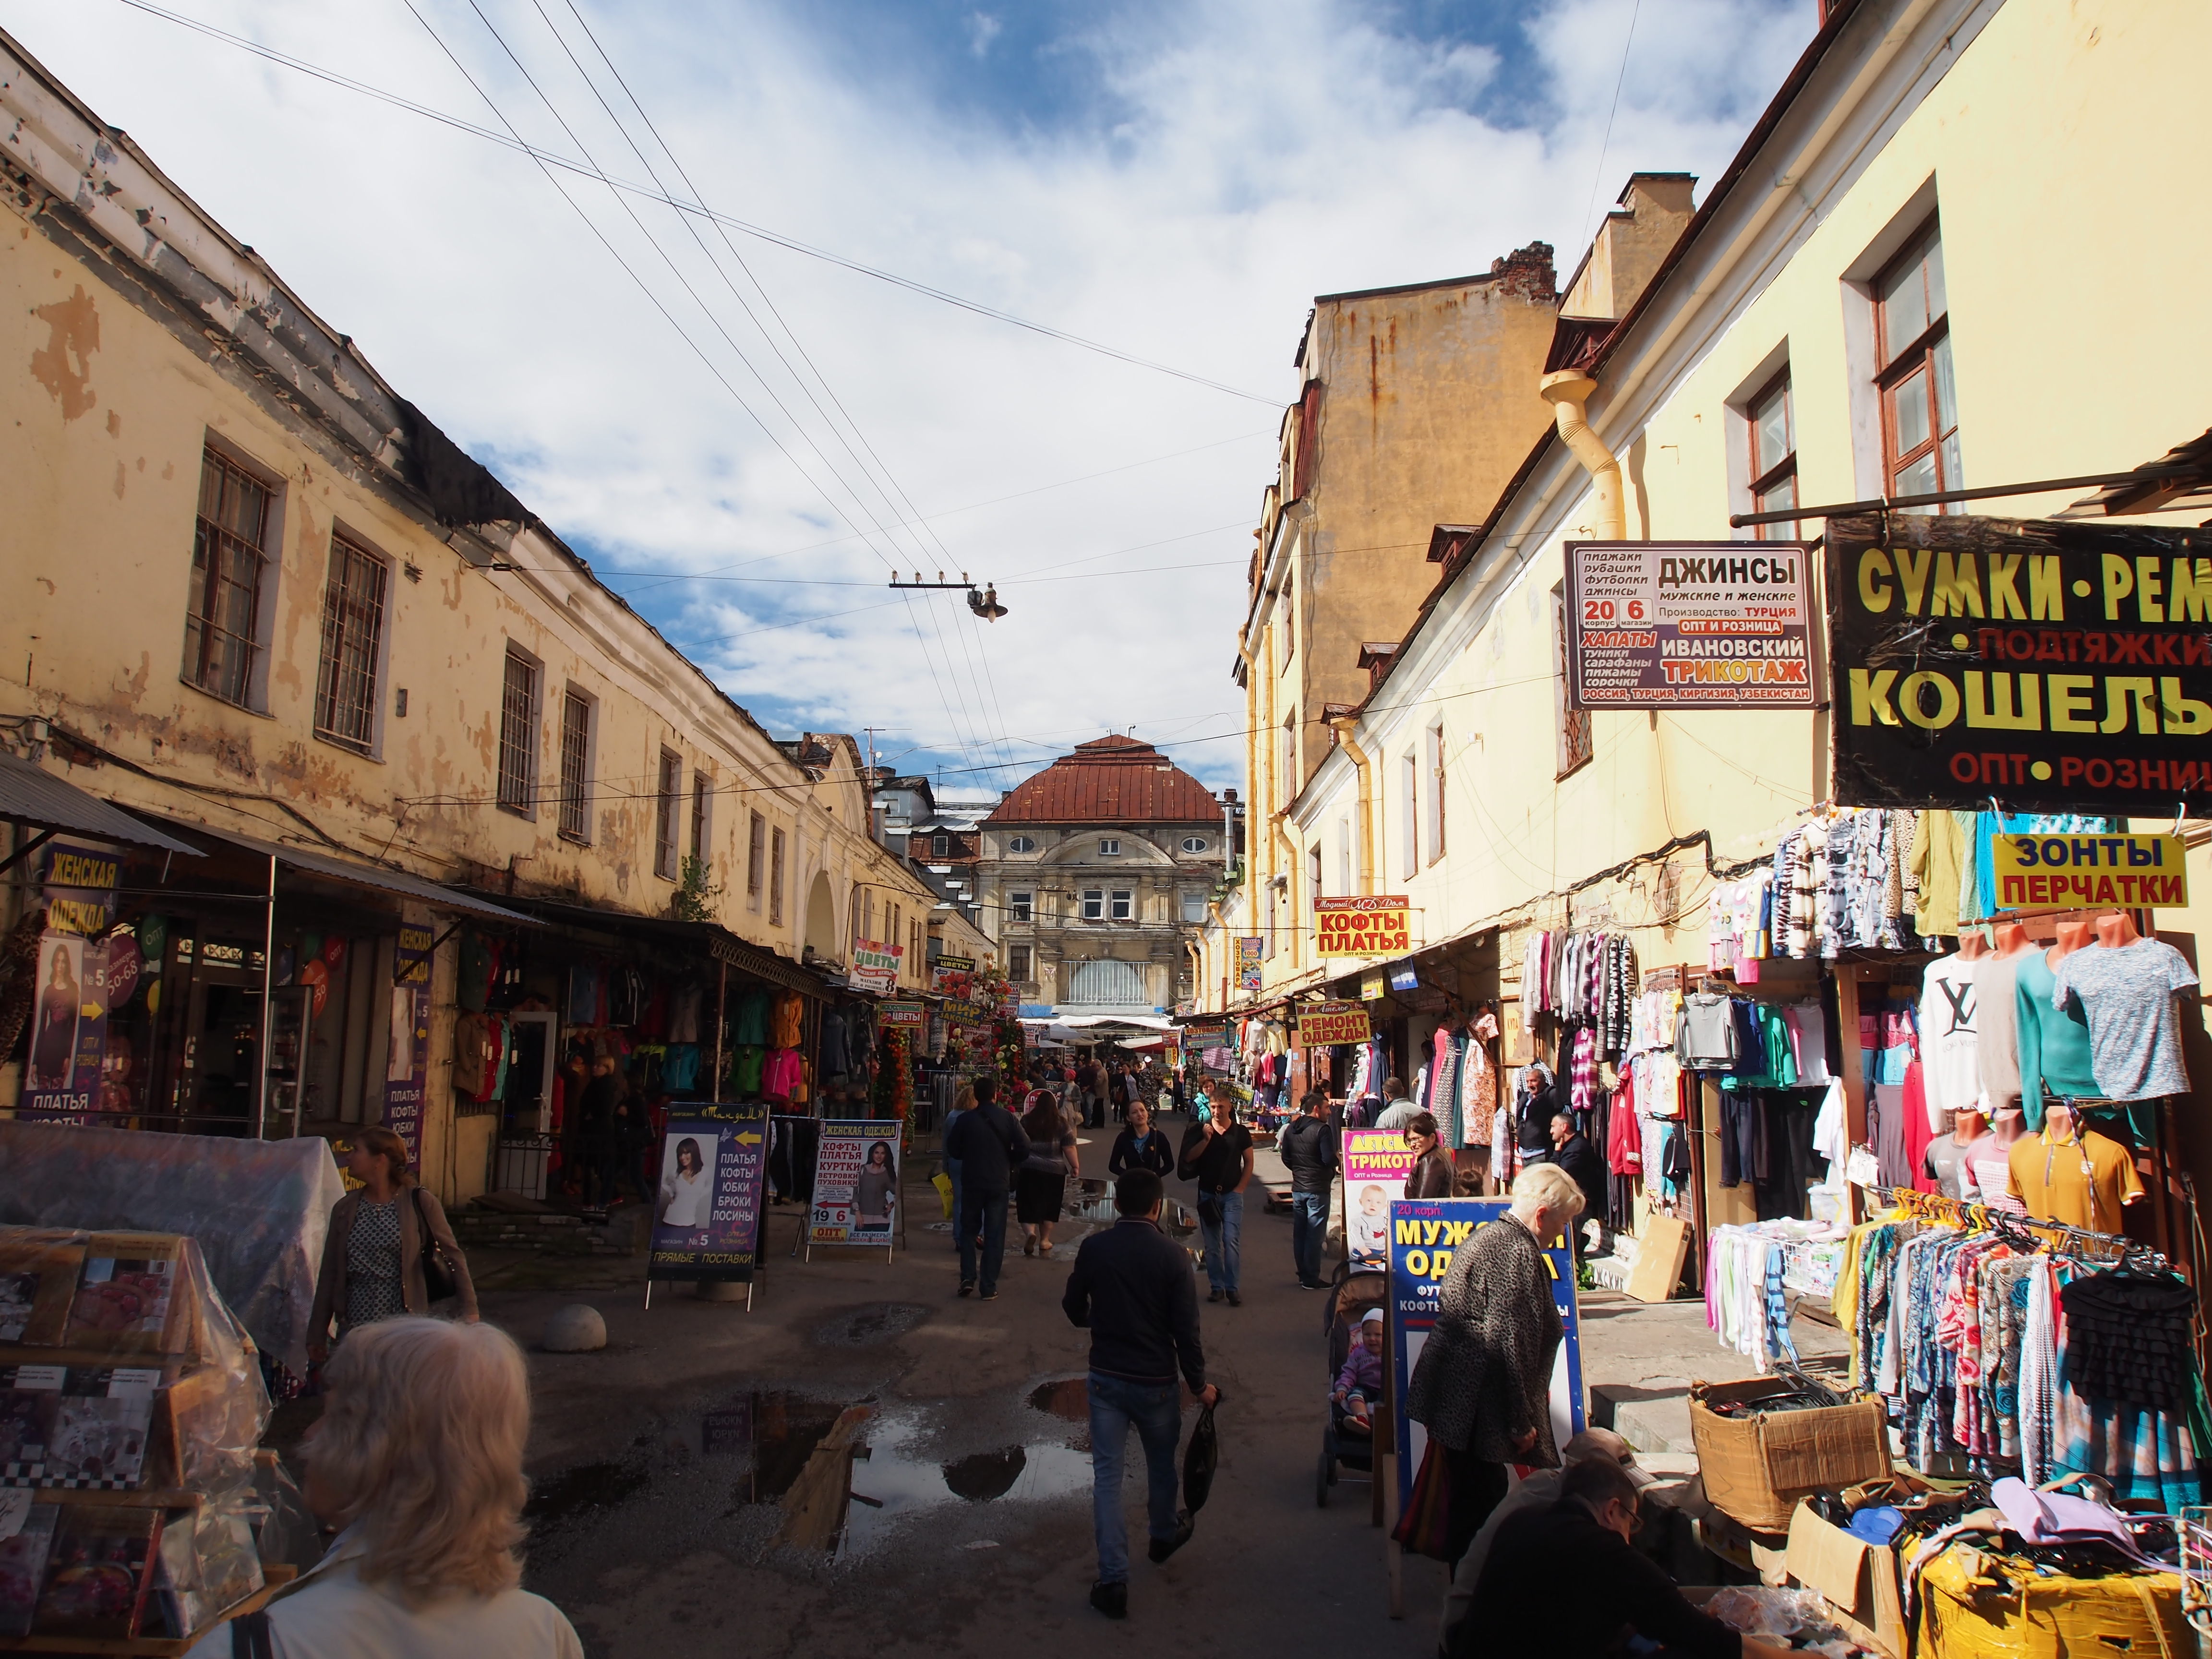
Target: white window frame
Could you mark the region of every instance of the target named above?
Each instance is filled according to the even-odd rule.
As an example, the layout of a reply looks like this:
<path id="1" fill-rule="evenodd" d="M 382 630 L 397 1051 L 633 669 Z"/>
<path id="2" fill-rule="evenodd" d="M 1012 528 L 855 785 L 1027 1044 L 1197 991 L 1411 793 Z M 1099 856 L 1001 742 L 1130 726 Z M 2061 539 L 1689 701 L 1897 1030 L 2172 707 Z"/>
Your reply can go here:
<path id="1" fill-rule="evenodd" d="M 1007 896 L 1007 919 L 1013 922 L 1027 924 L 1035 921 L 1035 896 L 1033 891 L 1011 891 Z"/>
<path id="2" fill-rule="evenodd" d="M 1119 838 L 1102 838 L 1098 842 L 1098 854 L 1102 856 L 1118 856 L 1121 852 L 1121 842 Z"/>
<path id="3" fill-rule="evenodd" d="M 1351 896 L 1358 891 L 1355 884 L 1355 859 L 1352 823 L 1349 817 L 1339 820 L 1340 864 L 1343 894 Z"/>
<path id="4" fill-rule="evenodd" d="M 1138 920 L 1134 890 L 1109 890 L 1107 920 L 1119 921 L 1129 921 Z"/>
<path id="5" fill-rule="evenodd" d="M 1441 716 L 1427 728 L 1425 734 L 1429 794 L 1426 814 L 1427 860 L 1431 866 L 1443 857 L 1446 848 L 1446 811 L 1444 796 L 1447 759 L 1445 728 Z"/>
<path id="6" fill-rule="evenodd" d="M 1210 841 L 1205 836 L 1187 836 L 1181 842 L 1181 850 L 1187 854 L 1202 854 L 1210 848 Z"/>
<path id="7" fill-rule="evenodd" d="M 1105 889 L 1087 889 L 1082 890 L 1080 896 L 1080 912 L 1082 919 L 1087 921 L 1104 920 L 1105 914 Z"/>
<path id="8" fill-rule="evenodd" d="M 1419 841 L 1419 813 L 1420 792 L 1419 785 L 1419 756 L 1409 747 L 1401 757 L 1401 802 L 1402 872 L 1407 879 L 1418 875 Z"/>
<path id="9" fill-rule="evenodd" d="M 1007 845 L 1010 852 L 1019 854 L 1033 853 L 1036 850 L 1036 843 L 1034 838 L 1027 836 L 1016 836 L 1010 838 Z"/>

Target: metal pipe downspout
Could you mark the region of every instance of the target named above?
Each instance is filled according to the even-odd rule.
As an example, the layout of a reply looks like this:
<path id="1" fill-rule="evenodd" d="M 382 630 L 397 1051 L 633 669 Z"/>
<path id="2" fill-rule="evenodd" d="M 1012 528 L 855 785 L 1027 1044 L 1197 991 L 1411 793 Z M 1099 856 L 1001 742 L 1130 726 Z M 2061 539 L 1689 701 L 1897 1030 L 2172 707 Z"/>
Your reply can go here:
<path id="1" fill-rule="evenodd" d="M 1340 745 L 1345 749 L 1357 769 L 1361 854 L 1360 890 L 1363 896 L 1372 896 L 1376 890 L 1376 872 L 1371 757 L 1359 745 L 1352 735 L 1358 716 L 1338 716 L 1329 721 Z"/>
<path id="2" fill-rule="evenodd" d="M 1592 539 L 1608 541 L 1626 539 L 1626 529 L 1624 489 L 1619 461 L 1587 424 L 1586 403 L 1597 386 L 1594 378 L 1576 369 L 1546 374 L 1540 382 L 1540 395 L 1555 407 L 1557 428 L 1560 439 L 1592 479 L 1596 521 Z"/>
<path id="3" fill-rule="evenodd" d="M 269 1073 L 272 1050 L 271 1013 L 273 962 L 274 908 L 277 886 L 278 860 L 273 853 L 270 857 L 264 925 L 264 974 L 260 1001 L 260 1038 L 258 1045 L 258 1072 L 255 1091 L 255 1139 L 267 1139 Z M 293 1121 L 295 1133 L 300 1118 L 295 1103 Z M 304 1091 L 303 1074 L 297 1085 Z"/>

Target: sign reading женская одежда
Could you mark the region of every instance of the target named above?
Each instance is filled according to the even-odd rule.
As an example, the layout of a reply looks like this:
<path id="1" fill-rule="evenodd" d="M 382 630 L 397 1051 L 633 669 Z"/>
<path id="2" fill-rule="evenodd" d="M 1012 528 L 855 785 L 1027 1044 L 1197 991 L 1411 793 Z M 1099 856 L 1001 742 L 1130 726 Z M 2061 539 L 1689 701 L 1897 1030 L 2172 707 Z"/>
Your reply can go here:
<path id="1" fill-rule="evenodd" d="M 1826 575 L 1837 801 L 1848 805 L 1973 810 L 1995 800 L 2008 811 L 2167 815 L 2212 795 L 2212 532 L 2112 525 L 1893 515 L 1829 520 Z"/>

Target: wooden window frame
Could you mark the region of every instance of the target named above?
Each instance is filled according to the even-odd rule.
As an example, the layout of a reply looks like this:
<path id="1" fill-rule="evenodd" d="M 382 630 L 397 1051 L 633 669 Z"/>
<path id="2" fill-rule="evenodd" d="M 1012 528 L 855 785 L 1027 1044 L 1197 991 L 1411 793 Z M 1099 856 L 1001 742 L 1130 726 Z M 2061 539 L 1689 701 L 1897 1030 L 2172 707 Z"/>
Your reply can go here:
<path id="1" fill-rule="evenodd" d="M 750 813 L 747 858 L 747 893 L 750 908 L 757 912 L 760 908 L 760 899 L 765 879 L 765 866 L 767 853 L 767 821 L 757 811 Z"/>
<path id="2" fill-rule="evenodd" d="M 1786 364 L 1743 404 L 1750 484 L 1751 509 L 1754 514 L 1775 510 L 1765 497 L 1786 481 L 1792 488 L 1792 507 L 1802 504 L 1796 490 L 1797 454 L 1795 438 L 1794 395 L 1790 368 Z M 1781 397 L 1788 450 L 1778 460 L 1762 465 L 1765 459 L 1760 450 L 1760 410 L 1777 396 Z M 1768 524 L 1753 526 L 1754 539 L 1799 540 L 1802 521 L 1793 520 L 1786 524 Z"/>
<path id="3" fill-rule="evenodd" d="M 504 656 L 498 757 L 497 803 L 498 808 L 530 820 L 536 817 L 538 752 L 544 671 L 537 659 L 510 641 Z"/>
<path id="4" fill-rule="evenodd" d="M 1963 478 L 1950 477 L 1943 452 L 1945 441 L 1959 433 L 1958 422 L 1945 429 L 1937 391 L 1936 352 L 1948 338 L 1948 272 L 1944 310 L 1908 341 L 1895 343 L 1889 339 L 1883 296 L 1893 276 L 1909 263 L 1924 265 L 1930 250 L 1942 248 L 1941 221 L 1933 216 L 1909 236 L 1902 248 L 1875 273 L 1869 289 L 1877 366 L 1875 379 L 1881 429 L 1883 492 L 1887 495 L 1934 493 L 1963 488 Z M 1893 392 L 1916 373 L 1924 373 L 1929 437 L 1907 453 L 1899 447 Z M 1905 490 L 1897 488 L 1899 475 L 1930 456 L 1934 461 L 1936 491 Z M 1925 510 L 1945 513 L 1954 509 L 1947 502 Z"/>
<path id="5" fill-rule="evenodd" d="M 181 679 L 194 689 L 237 707 L 252 709 L 266 652 L 263 634 L 275 562 L 269 544 L 279 489 L 210 445 L 204 446 L 200 491 L 197 507 Z M 234 485 L 260 497 L 251 536 L 226 524 L 225 502 Z M 243 635 L 227 626 L 223 595 L 234 589 L 246 592 L 249 613 Z M 225 641 L 234 642 L 240 653 L 228 670 L 223 667 Z M 210 477 L 215 481 L 214 518 L 208 515 Z M 251 582 L 239 580 L 227 571 L 250 574 Z"/>
<path id="6" fill-rule="evenodd" d="M 682 779 L 682 757 L 678 752 L 664 747 L 659 750 L 654 816 L 654 844 L 653 872 L 658 878 L 672 882 L 678 878 L 678 831 L 677 816 Z"/>
<path id="7" fill-rule="evenodd" d="M 1009 979 L 1019 984 L 1033 982 L 1032 946 L 1024 944 L 1009 946 Z"/>
<path id="8" fill-rule="evenodd" d="M 589 695 L 571 685 L 564 688 L 561 741 L 558 836 L 576 844 L 589 844 L 589 774 L 594 702 Z"/>
<path id="9" fill-rule="evenodd" d="M 770 926 L 781 926 L 783 921 L 786 864 L 786 831 L 781 825 L 772 828 L 770 837 L 770 873 L 769 902 Z"/>
<path id="10" fill-rule="evenodd" d="M 384 642 L 389 592 L 390 565 L 384 558 L 340 531 L 331 537 L 320 634 L 320 651 L 313 714 L 316 737 L 366 757 L 375 755 L 380 714 Z"/>

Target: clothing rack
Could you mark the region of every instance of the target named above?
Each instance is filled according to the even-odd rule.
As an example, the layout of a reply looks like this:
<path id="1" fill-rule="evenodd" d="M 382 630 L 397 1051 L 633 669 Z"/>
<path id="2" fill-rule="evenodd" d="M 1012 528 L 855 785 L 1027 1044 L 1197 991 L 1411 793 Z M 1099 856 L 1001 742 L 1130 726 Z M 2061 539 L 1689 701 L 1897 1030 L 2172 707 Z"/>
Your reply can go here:
<path id="1" fill-rule="evenodd" d="M 2069 1238 L 2116 1249 L 2122 1256 L 2153 1263 L 2161 1270 L 2171 1267 L 2164 1255 L 2128 1236 L 2108 1234 L 1997 1210 L 1916 1189 L 1875 1186 L 1866 1189 L 1873 1197 L 1893 1204 L 1906 1218 L 1939 1221 L 1982 1231 L 1995 1231 L 2002 1225 L 2014 1225 L 2028 1231 L 2056 1233 Z"/>

